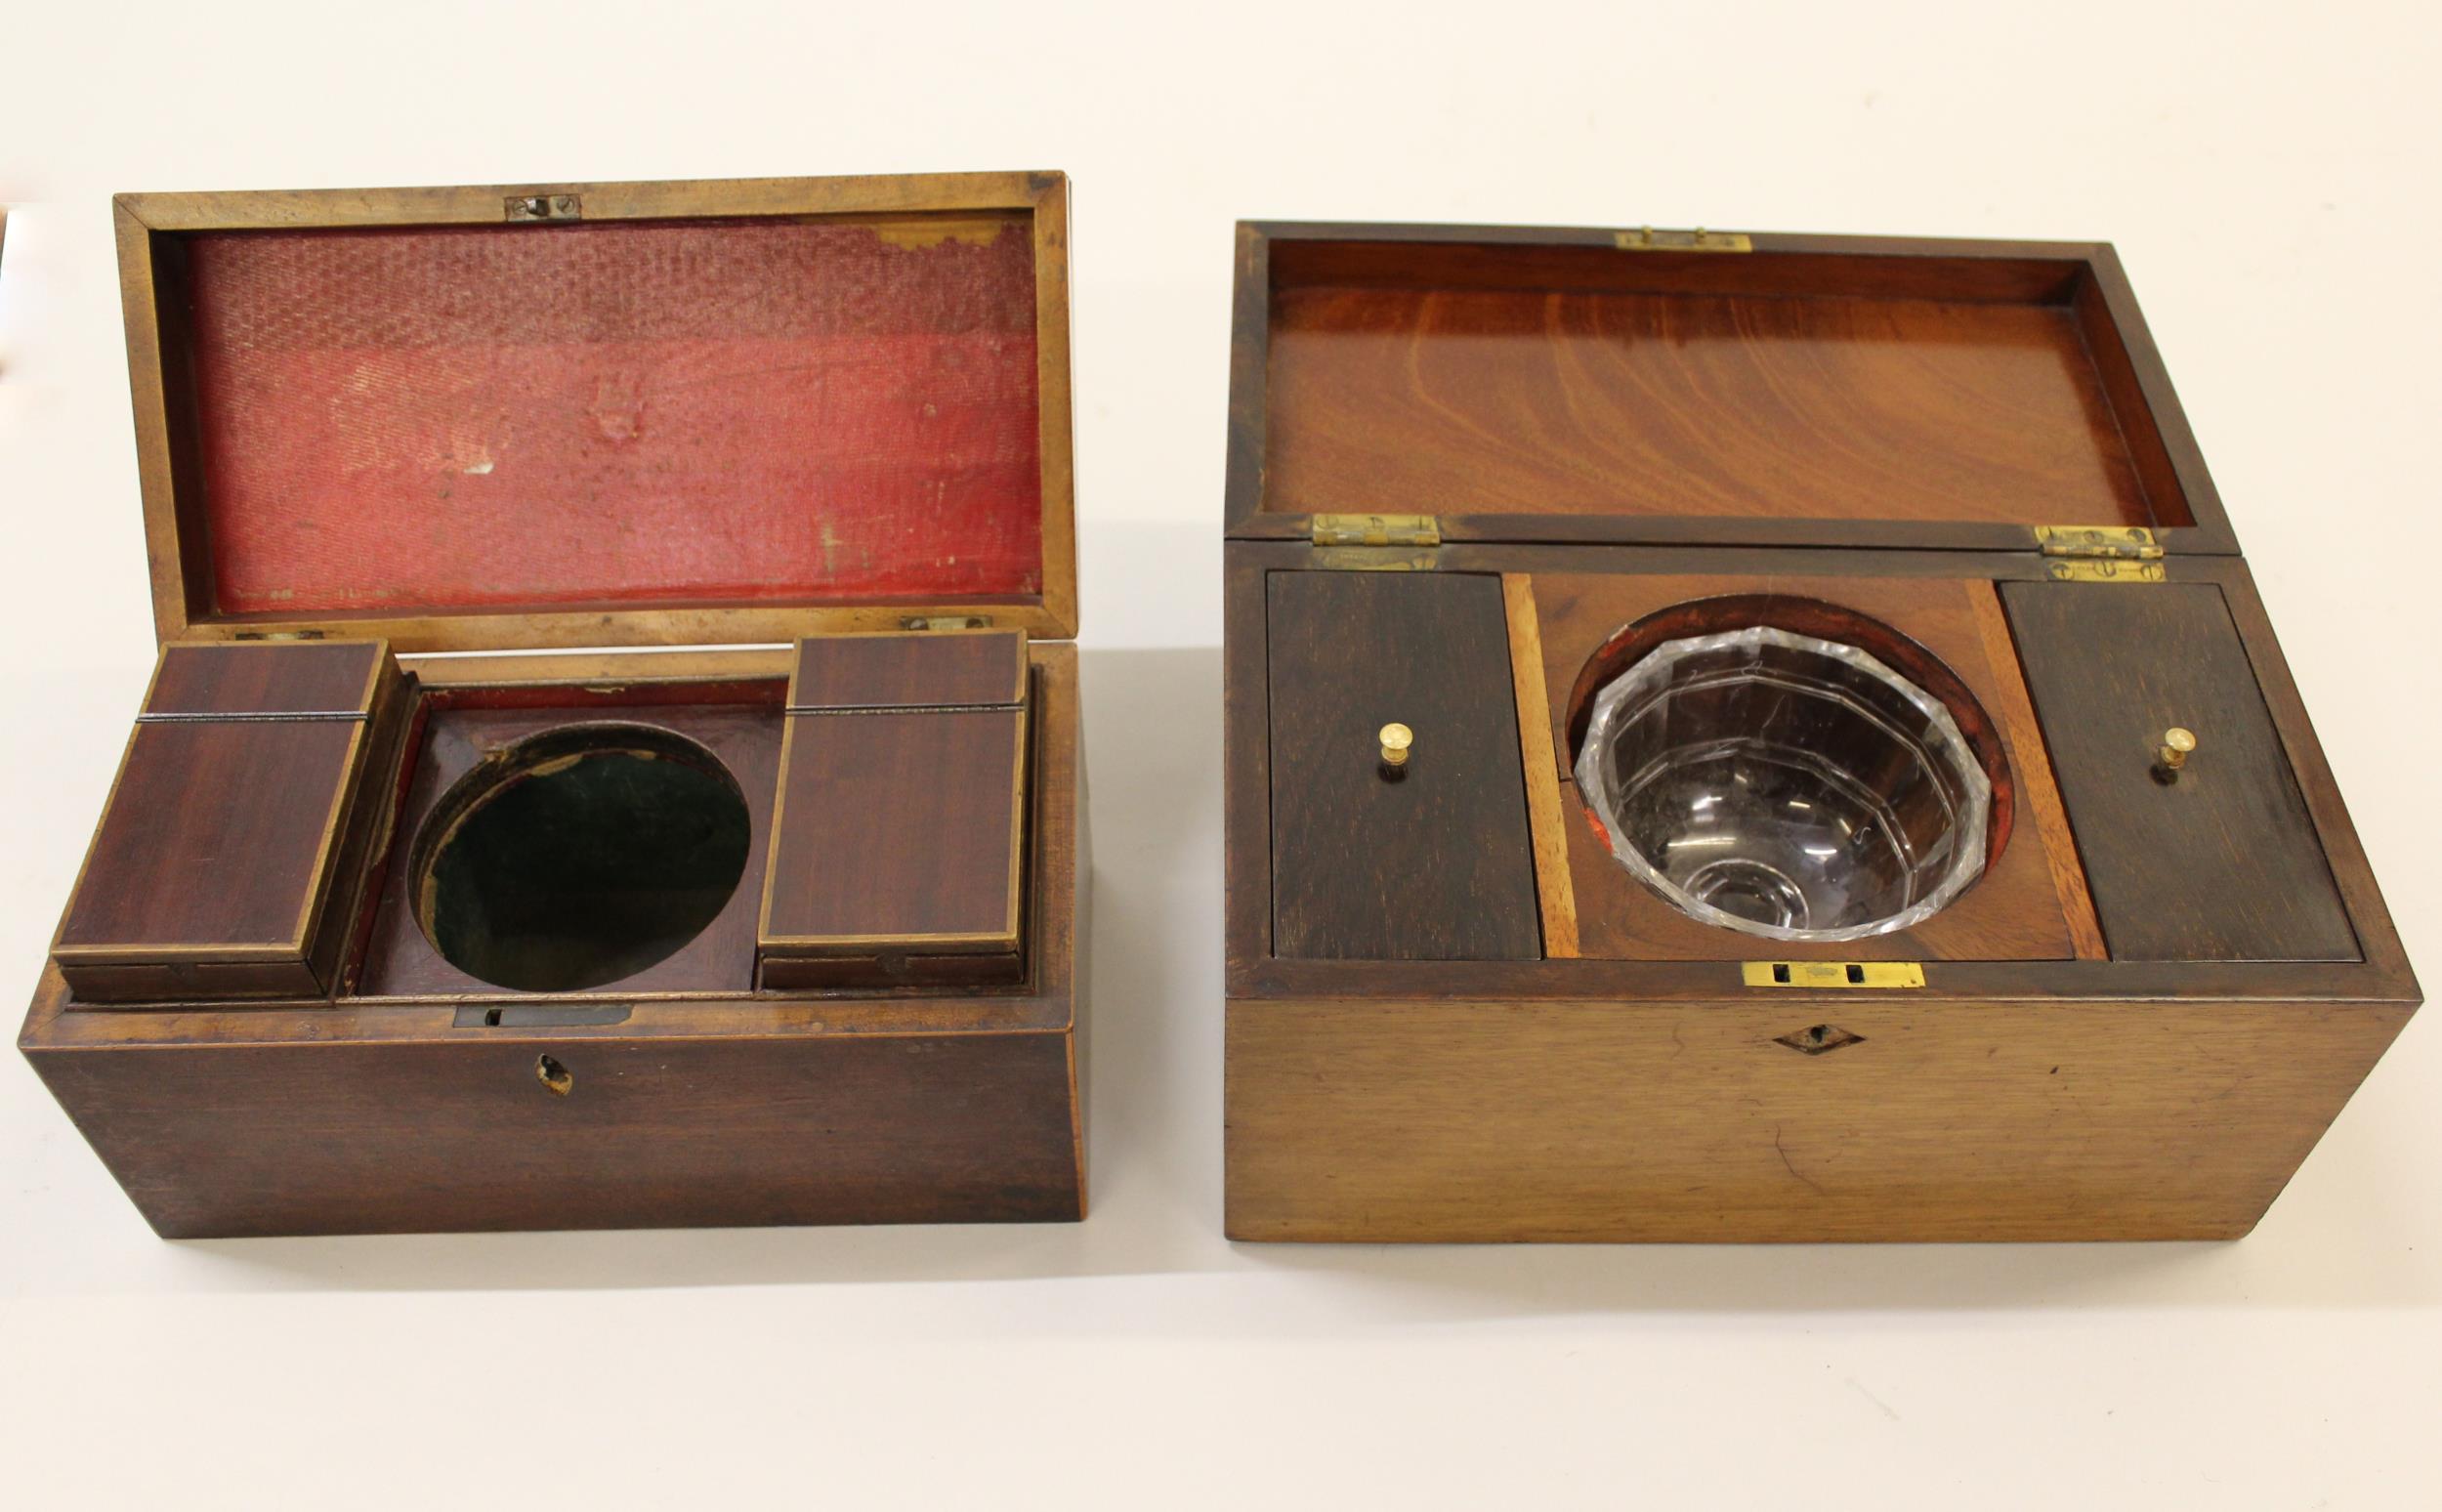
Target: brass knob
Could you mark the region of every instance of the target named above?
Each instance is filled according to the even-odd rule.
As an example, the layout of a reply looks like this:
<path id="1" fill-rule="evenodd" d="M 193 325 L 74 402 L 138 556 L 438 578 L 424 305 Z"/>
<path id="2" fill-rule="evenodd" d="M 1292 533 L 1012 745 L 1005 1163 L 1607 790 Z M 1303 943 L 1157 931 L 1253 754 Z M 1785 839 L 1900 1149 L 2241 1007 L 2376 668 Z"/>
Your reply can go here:
<path id="1" fill-rule="evenodd" d="M 1378 733 L 1380 761 L 1385 767 L 1403 768 L 1408 761 L 1414 735 L 1407 725 L 1394 722 L 1383 726 Z"/>
<path id="2" fill-rule="evenodd" d="M 2157 754 L 2161 765 L 2166 771 L 2176 772 L 2183 768 L 2189 756 L 2197 747 L 2196 735 L 2186 728 L 2172 727 L 2165 732 Z"/>

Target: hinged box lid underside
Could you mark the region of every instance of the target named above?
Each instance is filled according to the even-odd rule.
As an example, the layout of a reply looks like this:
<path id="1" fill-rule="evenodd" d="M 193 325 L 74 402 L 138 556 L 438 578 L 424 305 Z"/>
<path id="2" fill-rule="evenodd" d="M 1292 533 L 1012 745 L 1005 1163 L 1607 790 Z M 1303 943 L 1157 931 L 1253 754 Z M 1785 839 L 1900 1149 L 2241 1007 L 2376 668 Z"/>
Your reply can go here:
<path id="1" fill-rule="evenodd" d="M 2236 541 L 2109 245 L 1754 234 L 1258 223 L 1241 226 L 1228 513 L 1230 536 L 1374 549 L 1484 543 L 1913 547 L 2086 556 L 2078 543 L 2111 536 L 2109 558 L 2236 552 Z"/>
<path id="2" fill-rule="evenodd" d="M 116 212 L 158 637 L 381 636 L 401 651 L 776 642 L 831 631 L 990 625 L 1060 640 L 1076 632 L 1065 179 L 1056 173 L 996 174 L 269 193 L 122 195 Z"/>

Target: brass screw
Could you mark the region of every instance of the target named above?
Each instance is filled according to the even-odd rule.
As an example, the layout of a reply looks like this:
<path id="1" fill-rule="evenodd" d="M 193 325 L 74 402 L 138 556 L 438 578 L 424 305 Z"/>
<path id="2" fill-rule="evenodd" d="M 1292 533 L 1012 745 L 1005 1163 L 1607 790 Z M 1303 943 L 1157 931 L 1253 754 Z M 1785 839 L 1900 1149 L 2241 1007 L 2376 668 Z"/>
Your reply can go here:
<path id="1" fill-rule="evenodd" d="M 1414 735 L 1407 725 L 1394 722 L 1383 726 L 1378 733 L 1380 759 L 1383 765 L 1394 768 L 1403 767 L 1408 762 Z"/>
<path id="2" fill-rule="evenodd" d="M 2185 728 L 2173 727 L 2165 732 L 2158 755 L 2161 766 L 2167 771 L 2175 772 L 2182 769 L 2197 743 L 2195 735 Z"/>

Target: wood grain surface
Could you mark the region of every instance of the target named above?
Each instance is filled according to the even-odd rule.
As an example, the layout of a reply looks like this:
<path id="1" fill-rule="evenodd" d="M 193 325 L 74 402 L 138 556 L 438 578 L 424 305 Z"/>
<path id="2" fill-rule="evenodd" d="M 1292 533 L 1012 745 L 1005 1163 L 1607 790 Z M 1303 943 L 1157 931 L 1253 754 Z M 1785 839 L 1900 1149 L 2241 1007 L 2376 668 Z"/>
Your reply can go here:
<path id="1" fill-rule="evenodd" d="M 313 994 L 332 989 L 340 971 L 370 849 L 385 818 L 378 795 L 365 793 L 368 768 L 393 751 L 403 709 L 398 671 L 381 642 L 165 647 L 53 949 L 80 992 L 94 1002 Z"/>
<path id="2" fill-rule="evenodd" d="M 770 987 L 843 987 L 927 981 L 997 982 L 1020 974 L 1027 727 L 1025 638 L 1011 631 L 817 638 L 799 643 L 791 685 L 774 840 L 763 883 L 758 981 Z"/>
<path id="3" fill-rule="evenodd" d="M 1233 1239 L 1318 1241 L 1756 1241 L 2231 1239 L 2250 1230 L 2408 1017 L 2409 1005 L 2193 1001 L 2134 1005 L 1971 1001 L 1898 992 L 1844 1002 L 1768 993 L 1703 1003 L 1274 1000 L 1231 1005 L 1227 1041 L 1227 1228 Z M 1829 1054 L 1804 1055 L 1775 1041 L 1820 1022 L 1862 1037 Z"/>
<path id="4" fill-rule="evenodd" d="M 937 705 L 1001 705 L 1023 700 L 1026 681 L 1026 636 L 1011 630 L 828 636 L 799 641 L 788 698 L 790 710 L 879 708 Z"/>
<path id="5" fill-rule="evenodd" d="M 1573 958 L 1581 954 L 1567 826 L 1573 818 L 1563 810 L 1537 612 L 1530 576 L 1505 573 L 1501 579 L 1509 636 L 1509 648 L 1545 957 L 1558 959 Z"/>
<path id="6" fill-rule="evenodd" d="M 1018 949 L 1026 719 L 1021 709 L 791 715 L 761 930 L 764 955 L 974 952 L 1012 953 Z"/>
<path id="7" fill-rule="evenodd" d="M 1533 959 L 1541 954 L 1537 898 L 1508 664 L 1505 609 L 1497 577 L 1417 573 L 1290 572 L 1270 577 L 1269 601 L 1274 950 L 1282 956 L 1431 959 Z M 1394 781 L 1381 771 L 1377 732 L 1391 721 L 1410 726 L 1415 741 L 1408 767 Z"/>
<path id="8" fill-rule="evenodd" d="M 2355 960 L 2361 950 L 2220 589 L 2207 583 L 2124 590 L 2108 585 L 2046 582 L 2006 584 L 2003 598 L 2053 749 L 2067 810 L 2085 862 L 2102 929 L 2115 958 L 2136 960 Z M 2174 725 L 2193 731 L 2199 745 L 2176 783 L 2157 781 L 2152 772 L 2165 731 Z"/>
<path id="9" fill-rule="evenodd" d="M 58 942 L 63 951 L 201 949 L 238 953 L 245 947 L 300 954 L 309 904 L 333 839 L 332 827 L 364 730 L 356 720 L 185 722 L 138 725 Z"/>
<path id="10" fill-rule="evenodd" d="M 713 1035 L 674 1041 L 572 1037 L 568 1030 L 476 1029 L 442 1042 L 230 1046 L 207 1053 L 157 1046 L 46 1058 L 36 1064 L 157 1231 L 166 1237 L 846 1223 L 1056 1221 L 1083 1216 L 1067 1033 L 836 1038 L 802 1033 L 747 1038 Z M 567 1095 L 552 1095 L 537 1075 L 544 1055 L 571 1081 Z"/>
<path id="11" fill-rule="evenodd" d="M 1276 288 L 1270 309 L 1267 511 L 1380 510 L 1992 523 L 2158 524 L 2073 311 L 2062 305 L 1762 295 L 1324 285 Z"/>
<path id="12" fill-rule="evenodd" d="M 383 642 L 176 644 L 163 648 L 145 711 L 148 715 L 310 715 L 363 717 L 371 708 L 376 679 L 388 660 Z"/>

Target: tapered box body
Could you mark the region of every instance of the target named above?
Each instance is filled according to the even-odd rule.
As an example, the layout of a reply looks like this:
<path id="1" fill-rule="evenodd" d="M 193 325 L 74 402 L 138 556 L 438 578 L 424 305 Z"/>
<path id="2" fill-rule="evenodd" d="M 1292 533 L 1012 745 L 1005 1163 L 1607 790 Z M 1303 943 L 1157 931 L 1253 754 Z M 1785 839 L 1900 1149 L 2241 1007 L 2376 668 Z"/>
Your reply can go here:
<path id="1" fill-rule="evenodd" d="M 1054 173 L 121 197 L 117 212 L 161 664 L 19 1045 L 152 1227 L 172 1237 L 695 1225 L 1078 1220 L 1084 1212 L 1081 949 L 1090 868 L 1083 844 L 1068 359 L 1066 180 Z"/>

